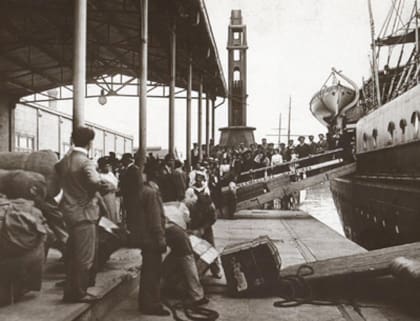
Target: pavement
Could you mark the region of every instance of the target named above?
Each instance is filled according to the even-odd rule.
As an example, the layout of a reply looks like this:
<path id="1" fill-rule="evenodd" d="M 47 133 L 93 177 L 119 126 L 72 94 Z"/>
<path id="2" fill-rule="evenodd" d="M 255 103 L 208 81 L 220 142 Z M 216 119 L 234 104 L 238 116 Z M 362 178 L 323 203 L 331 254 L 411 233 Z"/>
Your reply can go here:
<path id="1" fill-rule="evenodd" d="M 133 291 L 137 285 L 139 269 L 141 262 L 140 250 L 122 249 L 113 254 L 103 270 L 97 275 L 95 287 L 88 288 L 90 293 L 101 296 L 101 300 L 94 304 L 80 303 L 62 303 L 63 289 L 56 286 L 57 282 L 64 280 L 64 265 L 60 258 L 60 254 L 54 250 L 49 251 L 45 268 L 41 292 L 30 292 L 25 295 L 21 301 L 12 305 L 0 308 L 0 321 L 65 321 L 101 319 L 112 309 L 114 305 L 125 299 L 127 295 Z"/>
<path id="2" fill-rule="evenodd" d="M 272 304 L 280 298 L 273 295 L 251 298 L 234 298 L 227 295 L 226 279 L 216 280 L 207 275 L 203 279 L 206 294 L 211 300 L 207 307 L 217 311 L 220 315 L 218 320 L 223 321 L 297 320 L 302 321 L 359 321 L 394 320 L 409 321 L 420 320 L 420 311 L 405 309 L 401 302 L 401 291 L 392 277 L 368 280 L 352 280 L 344 286 L 324 285 L 329 290 L 334 290 L 347 299 L 330 305 L 317 305 L 307 304 L 286 308 L 277 308 Z M 55 287 L 55 283 L 63 279 L 62 263 L 59 262 L 57 253 L 52 252 L 49 256 L 42 292 L 28 294 L 22 302 L 0 309 L 0 320 L 15 321 L 71 321 L 75 320 L 134 321 L 172 320 L 172 317 L 153 317 L 140 314 L 137 309 L 138 272 L 141 261 L 140 251 L 136 250 L 121 249 L 112 256 L 105 270 L 98 274 L 96 287 L 90 290 L 96 294 L 103 295 L 103 299 L 95 304 L 66 304 L 61 302 L 62 290 Z M 233 220 L 218 220 L 214 227 L 216 246 L 220 252 L 228 244 L 252 240 L 262 235 L 267 235 L 273 240 L 279 251 L 283 267 L 334 257 L 367 252 L 362 248 L 345 238 L 304 212 L 298 211 L 277 211 L 256 210 L 238 212 Z M 184 315 L 180 313 L 181 318 L 187 320 Z"/>
<path id="3" fill-rule="evenodd" d="M 345 301 L 326 306 L 306 304 L 288 308 L 277 308 L 272 305 L 279 297 L 269 295 L 257 298 L 232 298 L 226 292 L 226 279 L 216 280 L 207 275 L 203 280 L 206 293 L 211 301 L 206 307 L 217 311 L 220 315 L 218 321 L 288 321 L 292 320 L 301 321 L 362 321 L 397 320 L 412 321 L 420 319 L 420 313 L 402 309 L 400 305 L 395 304 L 397 296 L 394 279 L 390 278 L 366 280 L 337 285 L 332 284 L 329 290 L 339 297 L 343 295 Z M 286 266 L 339 256 L 349 255 L 366 252 L 363 248 L 350 241 L 304 212 L 296 211 L 275 211 L 255 210 L 253 211 L 242 211 L 236 214 L 236 220 L 218 220 L 214 228 L 216 246 L 220 252 L 227 244 L 251 240 L 262 235 L 268 235 L 275 243 L 279 251 L 282 261 L 282 266 Z M 133 291 L 129 297 L 118 305 L 105 317 L 103 321 L 157 321 L 172 320 L 172 317 L 157 317 L 141 315 L 137 310 L 137 292 Z M 181 318 L 187 320 L 184 315 L 180 313 Z"/>

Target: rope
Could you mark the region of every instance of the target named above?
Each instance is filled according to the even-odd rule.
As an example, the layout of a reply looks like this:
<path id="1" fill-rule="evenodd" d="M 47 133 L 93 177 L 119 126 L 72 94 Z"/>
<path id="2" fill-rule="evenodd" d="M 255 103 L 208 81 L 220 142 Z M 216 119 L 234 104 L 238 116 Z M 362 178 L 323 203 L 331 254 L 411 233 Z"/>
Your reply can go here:
<path id="1" fill-rule="evenodd" d="M 339 304 L 342 302 L 331 300 L 321 300 L 313 298 L 313 290 L 312 288 L 305 279 L 306 276 L 313 275 L 314 271 L 312 267 L 303 263 L 298 269 L 295 275 L 289 275 L 281 278 L 280 283 L 283 287 L 288 290 L 286 293 L 281 296 L 281 300 L 274 302 L 274 307 L 282 308 L 299 306 L 303 304 L 308 304 L 320 306 L 330 306 Z"/>
<path id="2" fill-rule="evenodd" d="M 173 319 L 176 321 L 187 321 L 191 320 L 194 321 L 214 321 L 219 318 L 219 314 L 217 311 L 202 307 L 198 307 L 189 305 L 182 302 L 178 302 L 172 305 L 169 301 L 165 300 L 164 299 L 163 304 L 171 311 Z M 182 311 L 187 318 L 188 319 L 184 319 L 179 316 L 179 311 Z"/>

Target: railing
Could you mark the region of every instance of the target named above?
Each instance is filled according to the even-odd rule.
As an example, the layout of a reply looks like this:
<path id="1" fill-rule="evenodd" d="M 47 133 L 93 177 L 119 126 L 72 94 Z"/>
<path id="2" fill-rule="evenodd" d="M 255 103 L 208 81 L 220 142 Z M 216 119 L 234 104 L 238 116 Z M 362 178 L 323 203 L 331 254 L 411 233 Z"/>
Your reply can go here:
<path id="1" fill-rule="evenodd" d="M 238 176 L 237 181 L 237 187 L 240 188 L 246 186 L 250 184 L 259 182 L 263 182 L 281 175 L 295 173 L 299 173 L 299 168 L 311 166 L 314 167 L 310 169 L 316 170 L 319 164 L 337 159 L 342 159 L 344 150 L 341 148 L 332 150 L 319 154 L 312 155 L 307 157 L 298 159 L 283 163 L 273 166 L 269 166 L 249 171 L 243 172 Z"/>

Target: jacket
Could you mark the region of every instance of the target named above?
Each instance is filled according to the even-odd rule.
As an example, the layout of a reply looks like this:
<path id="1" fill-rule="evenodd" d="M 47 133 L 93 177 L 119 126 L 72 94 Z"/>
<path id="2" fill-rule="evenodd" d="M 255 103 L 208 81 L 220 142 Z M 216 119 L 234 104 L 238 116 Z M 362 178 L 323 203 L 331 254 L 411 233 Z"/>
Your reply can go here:
<path id="1" fill-rule="evenodd" d="M 99 217 L 99 211 L 98 200 L 94 194 L 102 188 L 101 181 L 94 162 L 90 160 L 84 152 L 74 149 L 55 165 L 60 180 L 60 184 L 63 190 L 63 195 L 59 206 L 63 214 L 64 219 L 68 227 L 72 227 L 81 222 L 88 221 L 95 222 Z"/>
<path id="2" fill-rule="evenodd" d="M 158 187 L 153 181 L 145 184 L 139 194 L 139 209 L 136 213 L 136 217 L 130 230 L 132 239 L 143 250 L 162 251 L 166 248 L 165 231 L 166 219 L 164 213 L 163 204 Z"/>

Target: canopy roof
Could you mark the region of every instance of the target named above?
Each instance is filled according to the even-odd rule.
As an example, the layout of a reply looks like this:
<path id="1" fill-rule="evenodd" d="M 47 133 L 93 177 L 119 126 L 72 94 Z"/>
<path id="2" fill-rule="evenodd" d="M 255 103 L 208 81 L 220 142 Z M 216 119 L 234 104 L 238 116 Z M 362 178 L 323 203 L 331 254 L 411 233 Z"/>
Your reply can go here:
<path id="1" fill-rule="evenodd" d="M 19 97 L 72 83 L 74 0 L 0 0 L 0 92 Z M 204 90 L 214 96 L 226 97 L 227 93 L 225 81 L 205 5 L 203 0 L 149 0 L 149 29 L 148 80 L 163 84 L 169 84 L 170 79 L 169 64 L 169 38 L 171 22 L 175 21 L 177 37 L 177 65 L 176 86 L 186 88 L 187 68 L 190 54 L 193 60 L 193 90 L 199 90 L 200 74 L 203 78 Z M 140 13 L 140 0 L 88 0 L 87 63 L 87 82 L 92 83 L 99 76 L 122 74 L 136 77 L 139 73 Z"/>

